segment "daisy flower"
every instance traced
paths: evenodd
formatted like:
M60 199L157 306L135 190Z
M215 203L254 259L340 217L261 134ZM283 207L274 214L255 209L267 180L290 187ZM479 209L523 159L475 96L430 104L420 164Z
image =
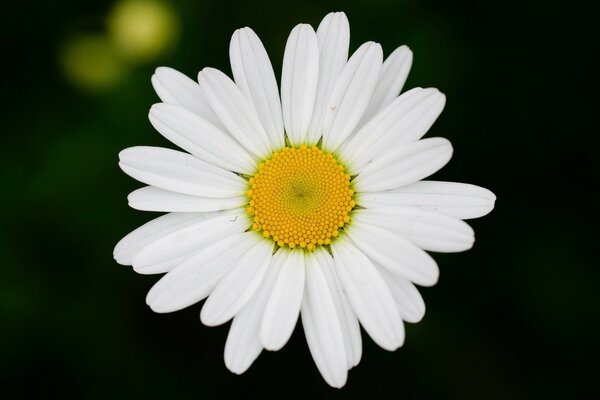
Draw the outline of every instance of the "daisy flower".
M234 31L229 49L233 79L217 69L205 68L198 74L197 83L175 70L161 66L152 77L152 83L162 102L151 107L149 117L156 130L184 151L155 147L134 147L121 151L119 165L125 173L146 185L127 196L132 209L167 212L132 232L118 243L113 254L117 262L144 274L166 273L150 290L145 301L156 313L174 312L206 299L199 314L204 325L215 326L232 320L223 355L227 368L238 375L247 370L263 349L277 351L287 343L300 317L310 352L326 383L341 388L347 380L347 372L360 361L362 350L360 325L381 348L392 351L404 345L404 322L419 322L426 309L416 286L434 286L439 274L437 263L427 252L460 252L473 247L474 231L462 220L483 216L492 210L496 196L486 189L467 184L421 180L441 169L452 157L451 143L444 138L422 138L444 108L445 96L436 89L413 88L399 96L412 62L412 53L405 45L394 50L384 62L382 47L373 41L362 44L348 59L349 25L344 12L327 14L316 31L309 25L299 24L291 31L285 48L280 89L267 53L258 36L248 27Z

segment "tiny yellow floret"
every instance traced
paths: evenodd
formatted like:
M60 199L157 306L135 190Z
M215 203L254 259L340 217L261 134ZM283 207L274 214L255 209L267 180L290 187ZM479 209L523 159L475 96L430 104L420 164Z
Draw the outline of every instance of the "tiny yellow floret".
M280 247L299 248L311 251L318 246L329 245L334 238L338 237L345 224L350 221L350 213L357 203L353 198L355 193L351 186L351 177L333 155L313 146L302 145L298 147L286 147L273 153L270 159L264 161L257 165L258 172L248 180L249 188L246 193L248 200L246 211L253 221L252 228L262 234L263 237L274 241Z

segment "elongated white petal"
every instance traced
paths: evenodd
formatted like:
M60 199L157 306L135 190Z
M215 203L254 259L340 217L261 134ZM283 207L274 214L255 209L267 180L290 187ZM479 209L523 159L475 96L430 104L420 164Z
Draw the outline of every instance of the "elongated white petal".
M249 301L234 318L230 328L225 347L224 355L225 363L228 369L234 373L240 374L246 371L258 356L263 348L259 335L266 305L282 266L287 258L288 251L280 249L273 256L262 283L254 295Z
M200 316L203 323L208 326L215 326L223 324L232 318L248 301L262 282L273 255L273 243L256 234L250 239L254 242L250 250L236 261L231 269L220 282L204 304Z
M316 33L319 46L319 71L317 91L315 101L315 105L307 137L307 144L312 145L316 144L322 135L323 131L323 125L325 112L327 108L327 103L342 71L347 62L350 36L350 30L348 20L344 12L331 12L322 21L319 26Z
M232 37L229 50L231 66L235 82L241 91L254 107L263 126L274 148L281 148L284 144L284 133L280 99L275 75L267 53L261 41L252 29L246 27L235 31Z
M198 75L198 81L207 98L209 104L228 131L244 148L260 158L266 158L273 150L268 136L264 129L254 108L237 86L229 77L220 71L212 68L204 68Z
M331 247L336 265L336 270L348 298L362 325L373 340L381 347L389 351L399 348L404 343L404 327L399 313L389 289L374 265L367 256L360 251L348 238L339 238Z
M172 142L183 149L201 159L213 165L229 170L249 174L253 172L256 166L255 160L245 149L228 134L211 123L182 107L170 104L160 103L152 106L148 117L155 129Z
M144 267L135 267L133 268L135 272L144 275L163 274L171 271L181 265L189 259L193 257L203 249L198 249L190 252L186 254L163 261L143 266ZM219 238L215 240L220 240L223 238Z
M379 43L367 42L357 49L355 53L351 56L343 70L327 103L324 119L323 132L323 147L329 151L335 151L350 135L354 130L368 105L381 71L383 54Z
M168 191L151 186L147 186L131 192L128 196L129 206L137 210L169 212L206 212L223 210L241 207L247 203L247 198L244 196L238 196L226 198L211 198L195 196Z
M219 128L223 128L222 123L209 106L206 97L196 82L185 75L171 68L165 67L158 67L151 79L154 88L161 100L166 103L182 106Z
M352 224L346 231L352 240L371 260L392 272L423 286L432 286L437 282L439 275L439 269L434 259L418 247L402 237L399 233L382 228L378 226L362 222L354 220Z
M406 239L425 250L439 252L458 252L470 249L474 241L474 233L471 227L463 221L437 213L434 213L412 208L391 207L389 208L363 209L353 212L353 221L360 222L386 229L400 234Z
M339 388L345 384L347 379L347 364L344 337L342 333L340 321L326 278L315 256L311 254L306 256L306 272L305 291L301 311L302 322L307 342L314 361L326 382L331 386Z
M152 242L137 252L132 260L134 269L142 273L146 269L152 268L156 265L191 254L223 238L245 231L250 225L244 209L237 209L204 214L202 219L198 219L196 223L185 226Z
M161 278L151 289L146 297L146 301L153 311L160 313L164 313L176 311L192 305L208 296L220 280L230 269L233 264L252 246L252 242L248 240L250 235L256 235L255 231L231 235L207 247Z
M363 168L353 182L358 192L372 192L397 188L425 178L438 171L451 159L453 150L449 141L443 138L428 138L417 142L401 146L369 164Z
M399 95L406 80L412 64L413 56L412 51L406 46L400 46L393 51L387 58L383 64L382 71L370 102L361 120L360 126L367 122L378 112L389 104Z
M360 194L359 202L362 207L369 208L389 207L398 206L419 208L427 211L439 213L461 219L477 218L488 214L494 207L496 196L489 190L475 185L460 183L432 181L421 181L389 191Z
M345 348L346 350L347 370L358 364L362 355L362 341L359 322L343 290L343 288L335 271L334 260L325 249L316 249L314 253L320 267L323 271L324 277L326 278L331 295L335 305L344 339Z
M118 263L124 265L131 265L133 256L143 248L154 241L172 232L204 219L204 215L196 213L169 213L154 219L141 226L125 236L118 242L114 249L113 256Z
M247 182L238 175L207 163L189 154L164 148L139 146L126 149L119 153L120 160L119 165L124 172L139 181L166 190L204 197L232 197L244 194L246 190Z
M304 252L297 250L291 251L278 276L267 304L262 322L260 333L260 339L265 349L275 351L281 349L289 339L293 331L297 321L300 310L302 298L304 292L305 270Z
M436 89L430 89L415 88L403 94L378 113L341 148L340 152L351 173L355 174L363 169L370 163L385 156L389 152L396 150L399 146L413 142L421 138L429 129L441 112L445 103L445 96Z
M417 289L409 280L401 278L399 275L393 273L385 268L379 267L378 270L384 279L390 289L402 318L405 321L413 323L419 322L423 317L425 313L425 304L420 294Z
M318 81L319 67L319 47L316 35L312 27L306 24L298 24L291 32L287 41L284 55L281 82L281 97L284 123L286 132L292 145L298 145L304 142L306 138L314 107Z

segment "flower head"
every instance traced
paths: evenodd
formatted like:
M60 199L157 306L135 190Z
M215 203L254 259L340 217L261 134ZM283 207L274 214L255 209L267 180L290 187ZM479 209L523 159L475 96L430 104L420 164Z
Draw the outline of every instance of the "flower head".
M430 286L438 280L438 265L426 251L453 252L468 250L474 242L473 230L461 220L483 216L493 209L495 196L487 189L460 183L421 181L448 163L453 150L446 138L421 139L442 111L446 99L438 90L416 88L399 95L410 68L413 53L405 46L399 47L384 61L381 45L371 42L361 45L348 60L349 26L344 12L326 15L316 33L310 25L300 24L292 30L285 49L280 93L268 55L256 34L249 28L238 29L231 39L230 56L234 81L218 70L206 67L199 74L197 83L170 68L158 68L151 80L162 102L151 107L149 120L162 135L187 152L151 147L133 147L120 152L120 167L130 176L148 185L129 194L129 204L135 209L168 212L127 235L115 246L115 259L142 274L166 273L148 293L147 302L155 312L173 312L207 298L200 315L203 324L213 326L232 321L225 349L225 363L232 372L243 373L264 349L279 350L289 340L299 317L314 361L326 382L338 388L345 384L348 370L359 363L362 349L359 323L378 345L391 352L404 344L404 321L417 322L424 316L425 306L415 285Z

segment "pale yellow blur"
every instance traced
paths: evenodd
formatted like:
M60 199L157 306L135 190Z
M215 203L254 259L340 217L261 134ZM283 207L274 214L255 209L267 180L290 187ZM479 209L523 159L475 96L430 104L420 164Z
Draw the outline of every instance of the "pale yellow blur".
M179 22L172 8L164 2L159 0L122 0L115 5L108 18L108 34L116 49L124 58L131 62L146 62L154 59L166 53L175 46L179 33Z
M106 37L96 34L85 34L73 38L64 44L60 56L60 62L65 74L70 81L81 88L92 91L101 91L115 86L125 73L126 69L121 59L115 51L111 43Z

